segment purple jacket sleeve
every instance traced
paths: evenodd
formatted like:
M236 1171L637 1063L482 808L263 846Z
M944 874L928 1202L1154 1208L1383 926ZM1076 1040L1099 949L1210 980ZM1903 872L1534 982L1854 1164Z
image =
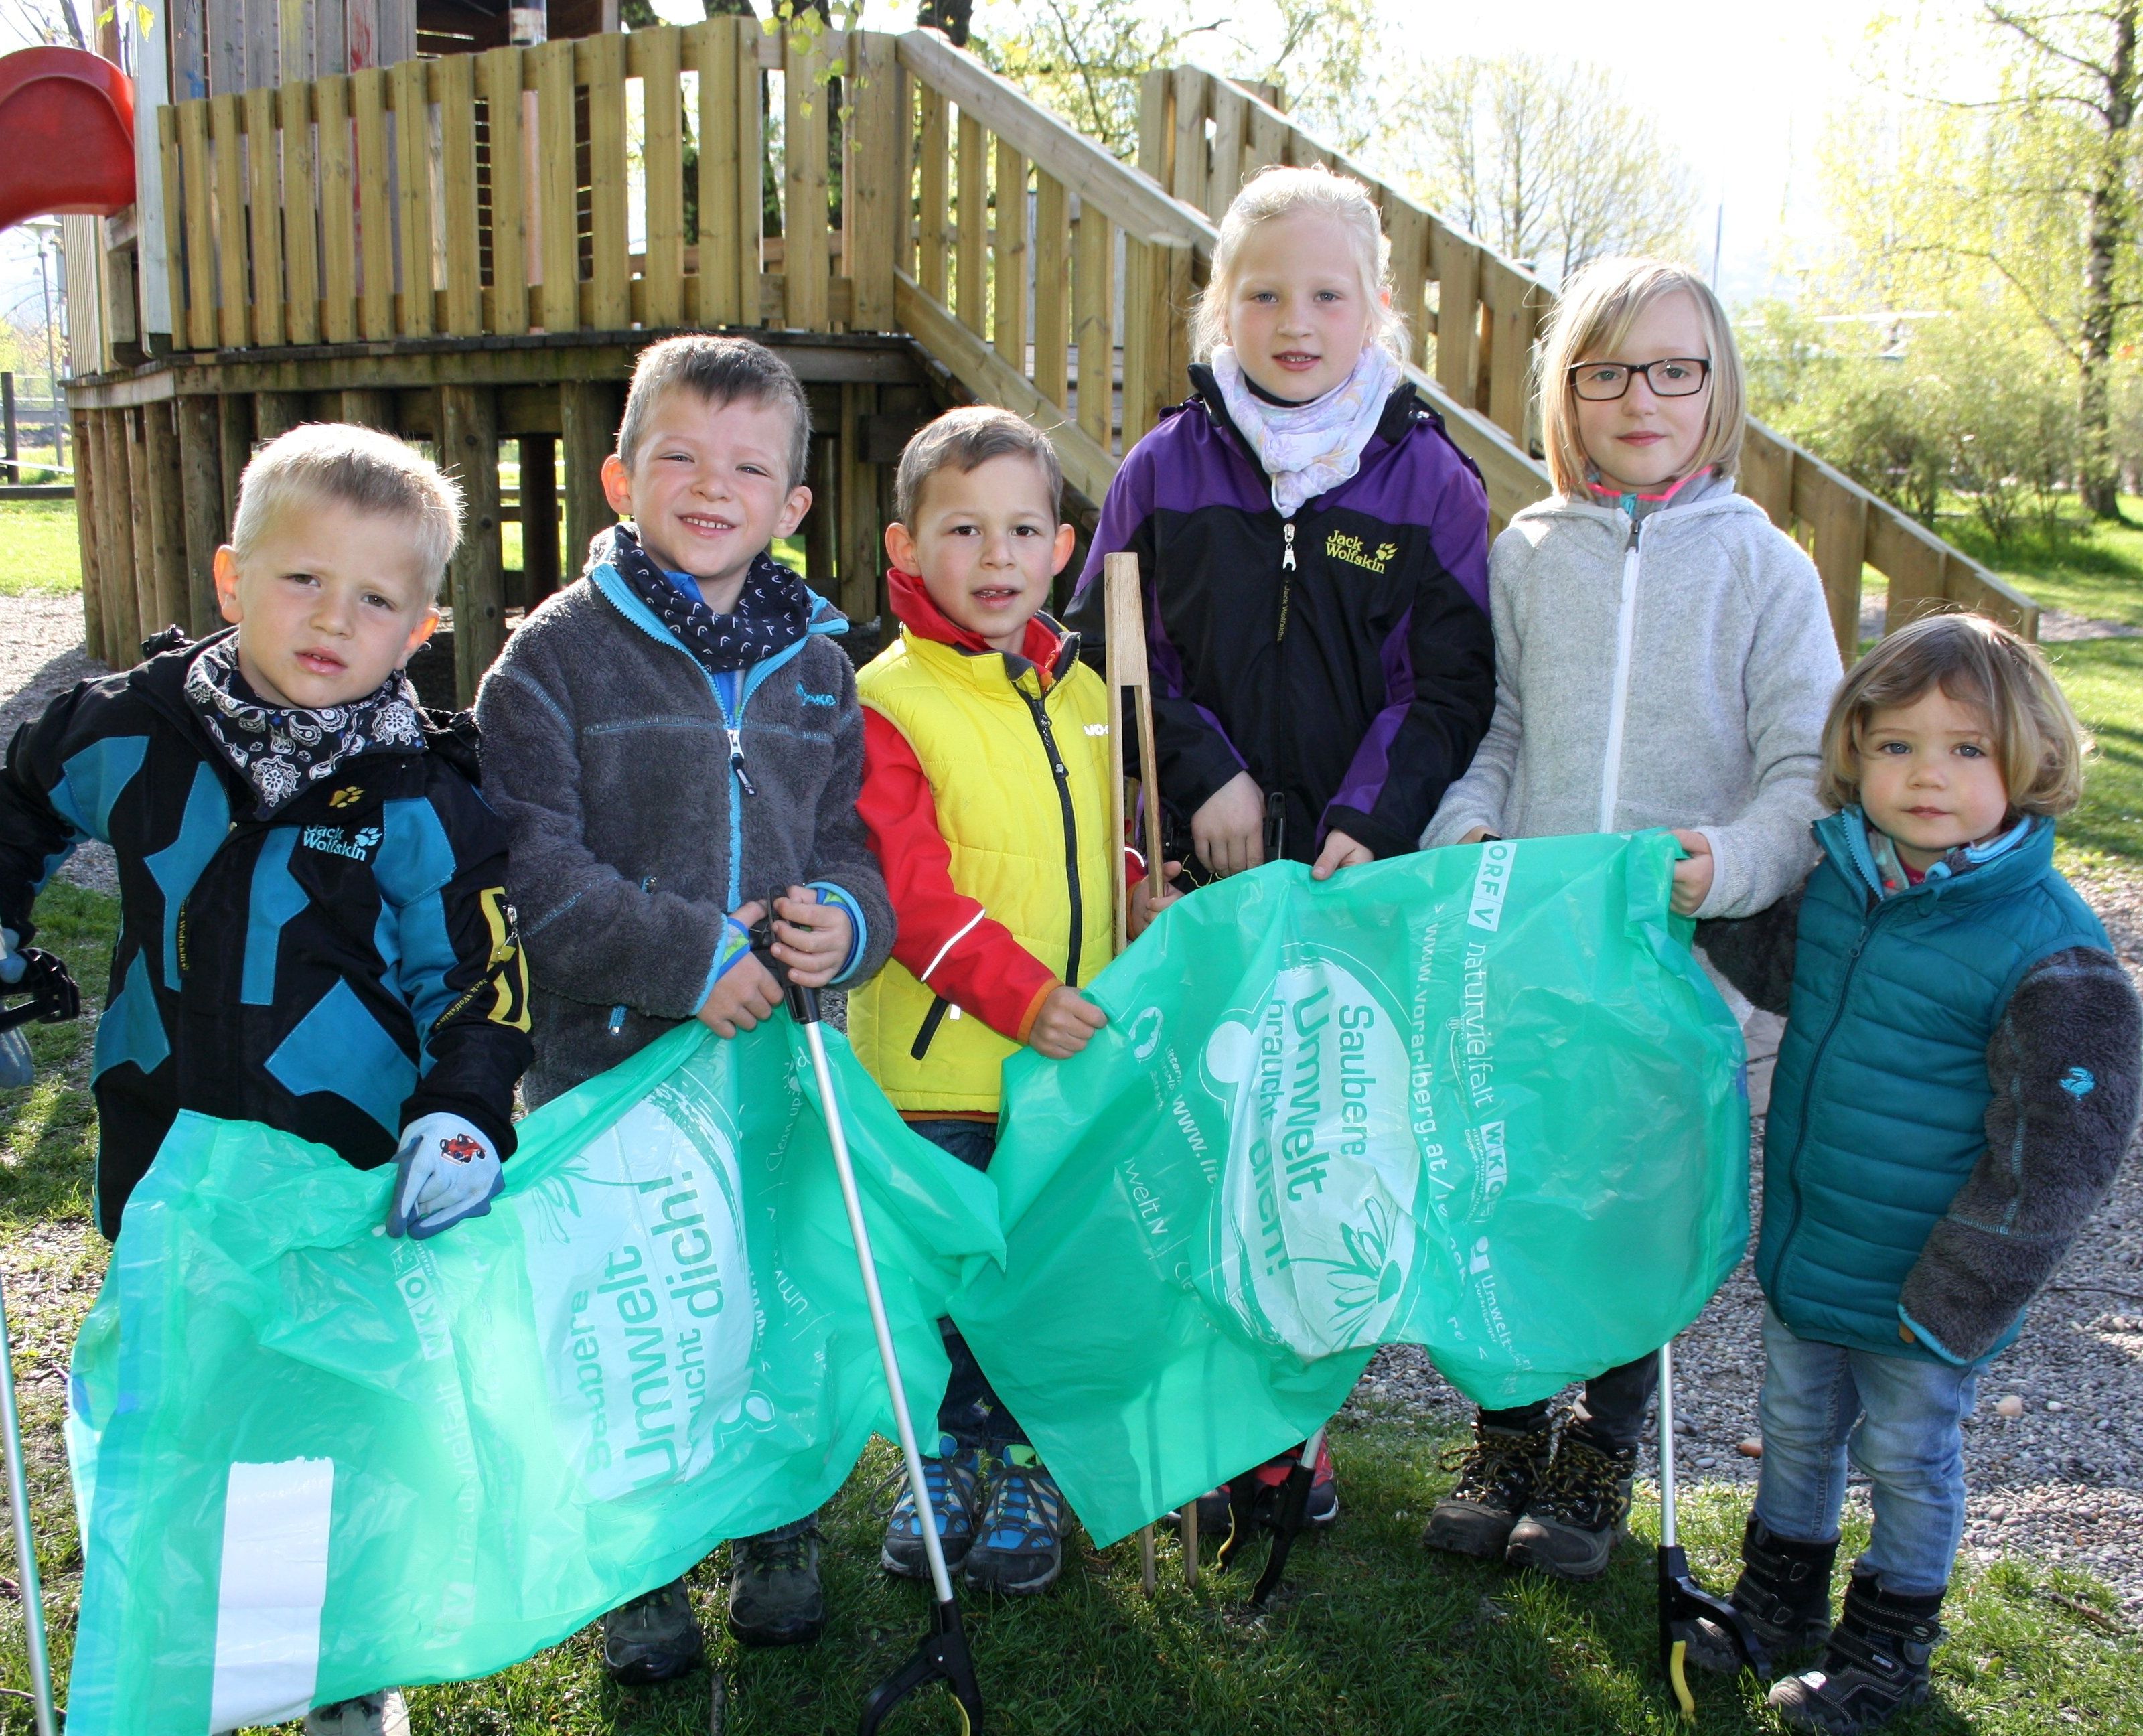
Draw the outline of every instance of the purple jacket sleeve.
M1082 655L1099 670L1106 640L1105 557L1125 551L1139 556L1154 715L1155 744L1168 805L1188 817L1245 765L1214 714L1185 692L1180 661L1161 626L1159 589L1166 576L1158 572L1153 524L1153 472L1156 438L1169 427L1166 422L1129 453L1108 491L1067 621L1082 638ZM1127 768L1136 766L1136 733L1126 730L1125 759Z
M1462 774L1488 725L1495 705L1493 636L1486 606L1487 509L1483 484L1442 438L1418 432L1447 462L1429 520L1430 552L1419 566L1412 606L1389 633L1383 650L1386 703L1373 721L1339 790L1325 809L1319 833L1340 829L1372 849L1379 858L1413 850L1449 784Z

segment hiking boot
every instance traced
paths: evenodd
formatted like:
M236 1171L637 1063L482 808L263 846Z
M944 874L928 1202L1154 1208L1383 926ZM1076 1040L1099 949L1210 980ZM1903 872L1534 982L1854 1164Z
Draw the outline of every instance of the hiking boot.
M923 1458L924 1480L947 1570L957 1571L973 1546L982 1496L981 1458L978 1448L961 1445L948 1437L941 1438L939 1456ZM921 1524L913 1492L903 1479L901 1492L889 1515L881 1551L881 1563L887 1572L919 1580L928 1575Z
M1502 1558L1512 1531L1549 1466L1552 1448L1552 1430L1546 1423L1534 1431L1521 1432L1490 1426L1477 1418L1472 1445L1446 1456L1443 1468L1458 1470L1458 1479L1449 1493L1434 1507L1421 1538L1428 1548L1485 1559Z
M1534 1569L1566 1580L1591 1580L1606 1573L1616 1541L1626 1530L1636 1454L1634 1447L1616 1451L1604 1450L1579 1428L1566 1428L1546 1474L1511 1532L1505 1558L1510 1566Z
M965 1577L970 1586L1007 1595L1031 1595L1047 1590L1060 1575L1062 1562L1062 1496L1053 1478L1041 1466L1030 1447L1011 1447L992 1467L987 1506L980 1522L977 1539L966 1556Z
M1823 1644L1829 1631L1829 1593L1838 1540L1822 1544L1794 1542L1775 1536L1752 1513L1745 1522L1742 1570L1730 1597L1731 1605L1745 1617L1774 1674L1784 1661ZM1743 1666L1739 1649L1718 1623L1700 1617L1694 1624L1686 1647L1686 1659L1690 1666L1720 1674L1735 1674Z
M1849 1580L1839 1621L1831 1632L1818 1668L1775 1683L1767 1700L1789 1728L1825 1732L1827 1736L1849 1736L1878 1727L1928 1697L1931 1654L1944 1632L1938 1620L1943 1593L1908 1597L1883 1591L1877 1575L1854 1574Z
M704 1639L681 1578L653 1590L606 1614L603 1619L603 1662L613 1679L624 1685L645 1685L675 1679L698 1667L703 1655Z
M306 1736L409 1736L410 1726L406 1705L399 1689L389 1689L316 1707L306 1713L303 1725Z
M809 1644L818 1640L825 1623L825 1605L819 1575L820 1536L815 1516L797 1526L765 1536L735 1540L731 1545L732 1565L728 1609L729 1630L743 1645L765 1647Z

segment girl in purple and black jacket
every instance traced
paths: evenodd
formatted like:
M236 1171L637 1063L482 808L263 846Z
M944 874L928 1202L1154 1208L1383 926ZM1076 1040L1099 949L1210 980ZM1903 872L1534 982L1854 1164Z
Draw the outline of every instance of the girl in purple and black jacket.
M1191 852L1173 847L1194 883L1257 867L1269 855L1310 863L1319 880L1346 866L1412 850L1448 786L1465 771L1494 710L1494 656L1487 602L1487 501L1482 480L1403 375L1403 327L1390 305L1385 236L1361 184L1320 169L1272 168L1249 182L1225 213L1195 325L1195 393L1131 450L1108 492L1070 618L1091 647L1101 642L1103 557L1127 549L1140 556L1164 828L1187 819ZM1305 1517L1321 1526L1339 1510L1329 1456L1319 1452ZM1259 1470L1260 1481L1277 1489L1298 1456L1290 1453ZM1218 1493L1200 1501L1206 1522L1225 1530L1228 1504Z
M1127 549L1141 556L1161 798L1173 819L1189 821L1194 881L1257 867L1269 853L1312 863L1318 879L1349 864L1412 850L1447 786L1464 772L1493 712L1493 653L1486 600L1487 501L1482 480L1403 375L1403 330L1385 281L1388 245L1364 187L1322 169L1274 168L1251 180L1226 211L1195 324L1195 393L1136 445L1110 488L1070 617L1091 648L1101 641L1103 556Z

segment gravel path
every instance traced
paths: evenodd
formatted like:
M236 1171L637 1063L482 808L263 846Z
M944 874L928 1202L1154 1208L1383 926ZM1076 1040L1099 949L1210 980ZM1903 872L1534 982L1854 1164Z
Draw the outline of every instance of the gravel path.
M1967 1426L1967 1461L1972 1490L1965 1547L1978 1560L2008 1553L2078 1565L2113 1585L2131 1617L2143 1618L2143 1165L2131 1156L2111 1199L2086 1233L2017 1342L1982 1378L1979 1411ZM1738 1448L1756 1437L1760 1298L1746 1261L1678 1344L1677 1390L1685 1463L1695 1481L1753 1484L1757 1465ZM26 1379L34 1387L62 1383L67 1347L101 1274L101 1249L73 1226L50 1226L0 1255L11 1288L27 1278L31 1291L22 1298ZM78 599L33 595L0 599L0 743L50 697L101 667L83 653ZM1462 1427L1471 1410L1412 1346L1380 1351L1357 1397L1396 1404ZM2078 878L2133 975L2143 982L2143 873ZM80 851L62 873L106 893L116 891L109 852L96 845ZM2021 1415L2000 1415L2000 1400L2021 1399Z

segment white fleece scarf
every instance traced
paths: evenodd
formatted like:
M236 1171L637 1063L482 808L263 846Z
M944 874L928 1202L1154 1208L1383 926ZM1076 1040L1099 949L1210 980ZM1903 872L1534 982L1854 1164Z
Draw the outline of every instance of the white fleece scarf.
M1272 501L1284 521L1291 518L1304 502L1350 479L1360 469L1361 456L1399 378L1399 364L1381 344L1365 349L1346 381L1316 399L1294 406L1267 403L1251 390L1232 346L1221 346L1213 354L1212 368L1230 415L1270 477Z

